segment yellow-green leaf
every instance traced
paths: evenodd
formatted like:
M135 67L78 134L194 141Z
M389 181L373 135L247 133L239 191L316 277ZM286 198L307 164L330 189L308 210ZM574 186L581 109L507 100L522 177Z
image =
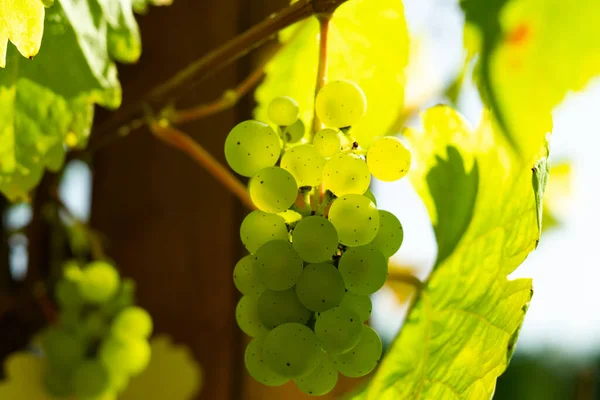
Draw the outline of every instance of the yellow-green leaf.
M180 345L175 345L168 336L159 336L151 339L152 357L150 363L146 370L140 375L131 380L126 390L119 396L119 400L137 400L141 399L148 400L189 400L194 398L200 391L202 387L203 374L200 366L194 359L188 348Z
M386 135L403 106L404 94L404 71L408 58L408 34L401 0L350 0L337 9L331 22L328 43L328 80L347 79L355 82L362 87L368 100L367 115L351 130L354 137L363 145L368 145L375 136ZM286 33L287 45L268 65L266 79L256 92L258 107L255 113L257 119L268 121L266 108L271 99L277 96L290 96L297 100L300 106L302 120L310 127L312 120L318 61L318 38L319 26L315 17L290 28Z
M39 0L0 0L0 68L4 68L6 64L6 54L9 39L13 43L24 57L31 58L37 54L40 48L44 29L44 17L45 13L44 4Z
M495 131L488 115L484 116L481 126L475 130L456 112L446 106L437 106L423 114L423 132L409 131L407 136L413 148L416 168L413 172L412 179L434 222L445 234L436 233L440 249L450 246L453 250L438 262L407 318L400 334L393 344L362 398L382 400L393 399L479 400L492 398L497 377L507 368L533 290L530 279L507 280L507 276L518 267L535 247L539 236L536 199L532 182L532 164L525 163L509 144L503 135ZM448 207L439 206L459 194L439 190L440 180L457 181L470 192L475 192L472 213L467 224L462 218L456 224L452 209L464 207L451 199ZM538 159L546 156L546 142L538 141ZM432 173L441 168L445 169L444 173ZM462 231L457 241L455 233Z
M5 363L5 369L7 376L5 380L0 382L0 399L21 400L55 400L46 394L42 381L42 379L46 365L44 359L31 353L19 352L9 356Z

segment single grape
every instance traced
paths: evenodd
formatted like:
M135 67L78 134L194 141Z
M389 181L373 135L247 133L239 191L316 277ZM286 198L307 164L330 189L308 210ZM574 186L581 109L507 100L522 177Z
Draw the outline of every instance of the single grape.
M119 312L123 308L133 305L135 302L135 290L136 286L134 280L127 278L123 279L119 289L116 295L106 303L102 305L101 309L104 314L109 315L113 315Z
M369 188L371 177L368 167L362 158L352 153L339 153L330 158L325 164L323 171L323 179L324 187L332 192L339 197L348 194L363 194Z
M322 180L325 161L324 157L320 155L313 145L309 144L303 144L292 147L286 151L281 160L281 167L291 173L295 179L299 187L307 186L310 187L318 186Z
M254 256L248 255L239 260L235 267L233 274L235 286L242 294L252 296L259 296L266 288L264 284L258 276L254 264Z
M349 194L338 198L334 201L330 208L328 217L337 230L339 237L339 242L347 246L358 246L368 244L376 237L379 227L379 214L375 205L365 196L353 194Z
M73 372L72 381L73 393L78 398L82 399L99 396L109 389L110 385L110 379L109 372L103 364L94 360L87 360L78 366Z
M299 111L299 107L297 102L292 98L283 96L281 97L277 97L271 100L268 107L268 115L270 120L275 124L281 126L287 126L293 124L298 119Z
M63 278L56 283L55 293L55 297L57 302L61 308L66 309L77 309L81 308L84 304L84 300L79 290L79 286L76 282L68 279Z
M96 261L89 264L83 271L81 279L77 281L81 296L88 302L97 304L106 302L115 296L119 288L120 282L119 274L115 268L107 262L101 261Z
M367 163L371 174L380 180L389 182L398 180L403 177L408 173L411 163L411 153L398 138L390 136L387 136L376 139L369 149L367 155Z
M249 192L252 202L261 210L270 213L277 213L282 212L291 207L297 198L298 188L297 184L293 176L285 169L278 167L270 167L261 170L251 178L249 185Z
M313 139L313 144L316 150L325 158L329 158L340 152L341 148L340 132L336 129L329 128L325 128L316 133Z
M153 329L153 323L150 314L145 310L136 306L123 309L114 319L111 326L111 333L116 337L126 339L130 337L139 338L149 338Z
M315 107L318 117L326 126L340 128L352 126L362 118L366 112L367 105L365 96L361 88L357 85L351 82L343 80L332 81L323 86L317 95Z
M397 217L388 211L379 210L380 223L377 235L371 244L378 249L388 258L394 255L399 249L403 241L404 232L401 224Z
M330 354L339 354L349 350L357 344L360 338L363 327L363 323L357 313L349 309L339 306L324 312L321 312L317 317L315 325L315 334L319 340L322 348Z
M83 360L86 349L85 343L82 337L80 336L55 327L51 327L42 334L41 341L42 348L47 359L53 367L63 371L72 369Z
M279 386L284 384L290 379L274 373L266 364L263 357L263 348L264 336L253 338L252 340L248 345L245 351L245 364L249 374L257 381L268 386Z
M279 158L281 149L281 145L279 137L269 125L258 121L248 120L238 124L231 130L226 139L225 144L225 153L226 161L233 170L240 175L247 177L251 177L261 170L265 168L274 166Z
M368 295L373 293L380 289L384 284L387 277L387 258L377 249L371 245L364 245L364 246L348 248L339 260L339 270L344 280L347 289L359 295Z
M367 190L363 195L372 201L375 206L377 206L377 202L376 198L370 189L367 189Z
M338 234L333 224L328 220L319 216L310 216L301 220L295 227L292 233L292 242L293 246L296 251L304 261L315 263L325 261L332 258L337 249L338 243Z
M249 336L252 337L267 333L268 329L262 323L258 313L258 298L253 296L243 296L239 301L236 307L236 320L241 330Z
M283 131L284 141L290 144L296 143L300 141L304 137L306 130L304 122L300 119L297 119L294 123L290 125L285 127Z
M286 210L286 211L276 214L285 220L286 224L292 224L302 219L302 215L299 213L290 209Z
M108 322L105 315L98 311L91 311L84 316L83 323L79 322L79 326L77 327L77 331L81 334L86 337L95 339L100 338L105 335L108 328Z
M321 312L328 310L339 305L344 297L345 289L343 278L336 267L331 264L325 263L320 263L316 264L310 264L304 269L297 282L296 287L296 291L299 301L306 307L312 311Z
M371 314L372 310L372 301L368 295L358 295L348 291L345 294L340 304L340 306L351 310L355 312L359 315L360 320L364 322L368 320Z
M375 330L368 326L364 326L359 342L348 352L334 356L334 362L339 372L345 376L355 378L363 376L372 371L377 365L382 353L382 342Z
M310 317L310 312L299 300L294 288L283 291L275 291L267 290L262 293L259 298L257 307L260 320L267 329L272 329L282 324L287 323L295 322L303 324L307 323Z
M43 379L43 383L46 390L50 395L55 397L62 398L68 398L72 392L71 371L62 371L57 369L51 367L45 368Z
M288 231L284 219L278 215L268 213L258 210L254 210L245 217L240 227L240 235L242 242L248 251L253 254L265 243L272 240L288 240Z
M305 393L314 396L320 396L329 393L336 385L338 378L338 373L332 358L325 352L321 350L315 369L307 375L301 377L294 380L298 388Z
M259 277L268 289L276 291L289 289L294 286L297 279L303 269L303 261L288 241L280 240L274 240L266 243L258 249L255 255L254 262L254 266Z
M107 336L99 347L98 355L100 359L107 368L117 374L139 375L147 366L150 360L151 353L151 349L149 344L146 340L137 338L129 338L125 340L111 336Z
M268 333L265 338L263 344L263 358L268 367L276 373L289 378L298 378L312 371L316 366L320 350L318 342L316 337L312 330L304 325L297 323L288 323L280 325Z

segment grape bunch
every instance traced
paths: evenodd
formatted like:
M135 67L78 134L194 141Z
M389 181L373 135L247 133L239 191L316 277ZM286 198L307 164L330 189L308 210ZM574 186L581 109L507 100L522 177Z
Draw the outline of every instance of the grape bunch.
M259 382L271 386L281 385L292 379L303 392L312 395L324 395L333 389L340 373L348 377L362 377L377 367L382 351L382 343L377 333L365 323L371 315L371 295L383 286L387 276L388 258L398 251L403 241L403 229L399 220L389 212L377 209L375 198L369 190L371 175L383 181L394 181L407 175L412 155L398 138L386 136L375 139L369 149L364 149L352 138L351 127L366 113L366 100L361 88L349 81L333 81L323 86L316 98L316 114L327 127L307 135L296 101L288 97L274 98L268 108L268 117L276 127L254 120L241 122L232 129L225 142L226 161L236 173L249 178L249 196L257 209L246 216L240 227L241 240L250 254L240 260L234 268L234 284L243 295L236 308L236 319L241 329L253 339L245 351L245 362L250 375Z
M63 275L56 285L55 297L60 309L57 323L44 330L41 335L41 346L47 362L44 379L46 390L51 396L73 398L79 400L113 400L126 387L130 378L142 372L148 366L151 351L148 340L153 328L152 319L146 311L134 305L134 282L127 279L122 280L117 270L109 263L102 261L92 262L82 267L76 261L70 261L63 267Z

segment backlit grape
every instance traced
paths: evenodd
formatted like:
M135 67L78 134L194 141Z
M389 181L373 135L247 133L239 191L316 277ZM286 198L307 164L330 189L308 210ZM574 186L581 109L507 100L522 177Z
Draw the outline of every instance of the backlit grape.
M233 128L228 135L225 142L225 156L228 164L235 172L243 176L250 177L254 175L265 168L274 166L279 158L281 149L280 139L273 129L268 125L259 121L249 120L240 123Z

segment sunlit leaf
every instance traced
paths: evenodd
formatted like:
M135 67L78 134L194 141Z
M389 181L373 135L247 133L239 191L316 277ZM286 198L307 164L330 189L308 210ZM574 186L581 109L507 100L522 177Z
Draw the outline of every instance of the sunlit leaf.
M600 26L597 22L600 17L600 2L593 0L572 1L556 0L521 0L517 1L495 0L463 0L461 4L467 15L467 20L478 28L481 35L480 47L481 57L481 80L484 98L496 113L497 119L510 141L521 153L525 160L530 161L537 151L537 144L552 127L551 110L562 101L569 92L583 89L591 78L600 74Z
M44 5L41 0L0 0L0 68L6 67L6 56L9 40L13 43L24 57L31 58L37 54L40 48L44 29L44 18L45 12Z
M387 134L403 105L404 93L404 70L408 57L408 36L403 7L401 0L351 0L339 7L331 21L328 48L328 80L346 79L356 82L364 91L368 100L367 115L352 129L352 133L362 145L368 145L374 137ZM291 27L292 33L296 28L301 30L284 36L290 42L266 67L267 76L256 92L258 107L255 113L257 119L267 121L266 105L276 96L291 96L299 102L302 117L307 126L311 126L318 64L318 22L314 17L307 22Z
M562 221L559 216L566 205L566 202L570 197L572 189L572 167L569 161L564 161L550 166L550 174L552 178L548 183L544 197L543 218L542 231L545 232L558 227L562 226Z
M123 62L134 62L140 55L140 39L129 0L103 0L85 1L61 0L47 10L43 45L37 57L32 61L21 58L13 46L8 47L8 67L0 71L0 190L11 200L27 197L27 192L37 184L45 167L55 171L62 166L66 147L84 147L92 124L94 102L109 108L119 107L121 99L121 91L113 58Z
M409 314L400 334L393 344L363 397L369 399L490 399L493 393L497 377L504 371L513 352L519 329L532 294L532 284L530 279L508 280L506 276L516 269L535 247L539 237L536 200L532 184L532 165L527 165L513 150L502 135L493 129L488 115L484 116L482 125L474 131L463 118L447 106L437 106L423 114L424 132L408 131L407 136L413 148L415 160L412 179L438 229L436 235L440 249L452 249L446 257L440 258ZM469 219L463 205L452 200L458 194L439 190L443 186L439 180L455 182L474 198L472 214ZM541 140L538 144L538 158L546 155L546 142ZM443 173L431 173L444 165ZM457 218L453 213L453 208L464 217Z
M149 365L143 373L131 380L126 390L119 396L119 400L162 400L166 399L173 400L189 400L195 398L202 386L203 375L200 365L195 361L188 348L173 344L170 338L166 336L158 336L151 340L152 357Z

